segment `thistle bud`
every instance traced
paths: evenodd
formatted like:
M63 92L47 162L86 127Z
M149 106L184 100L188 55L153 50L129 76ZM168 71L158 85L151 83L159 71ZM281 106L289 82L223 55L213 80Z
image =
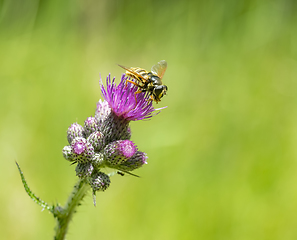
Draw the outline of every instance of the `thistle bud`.
M79 137L83 137L84 135L84 129L81 125L77 123L74 123L68 128L67 133L67 139L70 145L71 143L72 142L74 138Z
M105 140L103 134L101 132L97 131L96 131L92 133L91 133L87 140L91 143L94 148L95 151L99 151L103 148L105 144Z
M92 133L98 130L99 126L98 128L98 122L95 117L89 117L85 120L84 125L84 129L86 137L87 137Z
M97 107L95 113L95 117L97 120L99 125L103 124L102 123L110 113L111 109L109 106L108 102L106 101L102 101L101 98L97 104Z
M73 154L73 160L77 162L83 163L90 162L94 154L94 149L92 145L84 138L82 138L76 137L72 142L71 146Z
M110 179L108 175L102 172L95 172L91 177L89 180L90 186L92 187L93 191L93 192L98 191L104 191L109 187L110 183Z
M106 164L111 167L121 164L126 161L134 155L137 150L136 146L132 141L128 140L119 140L111 143L106 146L103 151L103 154L105 158Z
M77 176L82 179L88 177L90 177L94 169L93 165L90 163L78 163L75 170L76 172L76 176Z
M141 167L142 165L147 164L146 159L148 158L146 154L146 153L138 151L133 155L133 156L126 161L121 164L117 166L117 169L127 171L131 171Z
M73 158L73 154L71 146L65 146L62 150L63 155L66 160L70 161L74 161Z
M94 167L99 168L101 168L104 164L104 157L102 153L95 153L93 156L91 161Z

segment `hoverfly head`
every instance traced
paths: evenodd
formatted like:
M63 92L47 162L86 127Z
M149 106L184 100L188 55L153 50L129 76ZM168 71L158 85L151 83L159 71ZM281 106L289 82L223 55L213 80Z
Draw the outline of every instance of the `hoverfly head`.
M166 95L166 93L168 89L166 85L158 85L160 86L156 86L153 93L154 96L156 101L159 102L161 98L165 95Z

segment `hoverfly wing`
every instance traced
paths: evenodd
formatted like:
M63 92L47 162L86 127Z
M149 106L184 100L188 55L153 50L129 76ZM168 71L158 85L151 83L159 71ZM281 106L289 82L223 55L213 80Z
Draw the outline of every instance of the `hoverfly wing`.
M157 63L157 64L152 67L151 72L156 75L159 76L160 79L162 79L167 68L167 62L165 60L161 60L161 61Z
M118 66L119 66L127 71L130 69L122 65L118 64Z

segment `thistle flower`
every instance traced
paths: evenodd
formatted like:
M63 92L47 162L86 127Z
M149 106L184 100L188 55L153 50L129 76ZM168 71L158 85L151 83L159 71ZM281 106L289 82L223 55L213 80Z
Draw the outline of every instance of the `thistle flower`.
M110 108L114 112L117 117L125 119L127 121L134 121L151 118L154 114L152 113L156 110L152 105L152 101L149 100L149 96L147 93L143 92L136 94L134 94L138 91L138 87L129 82L125 81L129 78L122 74L121 81L117 86L115 83L115 77L111 82L110 74L106 80L106 90L101 82L101 91L104 98L108 103Z
M99 100L95 113L95 117L88 117L84 122L84 127L76 123L71 125L67 132L67 138L70 145L63 148L63 155L66 160L77 163L76 171L76 175L83 179L92 176L106 166L115 169L125 171L132 171L147 163L146 161L147 157L146 153L138 151L136 144L130 141L131 135L131 130L129 126L129 122L138 120L149 119L158 113L149 98L149 94L145 92L138 93L138 87L131 83L126 81L127 77L123 74L119 85L115 84L115 78L111 79L110 74L106 79L106 85L104 87L100 79L102 96L104 97L104 101Z
M88 117L84 122L83 127L77 123L72 124L68 129L67 134L67 138L70 145L64 147L62 151L65 159L69 161L77 164L75 171L77 176L81 179L86 179L93 189L93 196L95 196L95 191L104 190L109 186L110 181L106 174L102 172L103 167L107 167L127 172L132 171L146 164L147 157L146 153L139 151L135 143L130 141L131 135L130 122L145 119L149 119L158 113L152 105L152 101L149 100L149 96L146 92L137 93L138 87L131 83L126 81L127 77L123 74L119 84L115 85L115 77L112 81L110 75L106 79L106 84L105 88L100 80L101 90L104 101L99 100L95 113L95 117Z
M102 95L107 103L108 102L111 111L102 123L100 129L106 137L106 142L107 144L113 141L120 140L125 140L130 139L131 135L130 129L128 127L130 121L135 121L139 120L148 119L160 112L154 112L157 110L152 105L152 101L149 100L149 96L146 92L137 93L138 87L129 82L126 82L127 78L125 75L122 75L121 81L117 86L115 83L115 78L111 81L110 74L106 79L106 89L101 82L101 89Z

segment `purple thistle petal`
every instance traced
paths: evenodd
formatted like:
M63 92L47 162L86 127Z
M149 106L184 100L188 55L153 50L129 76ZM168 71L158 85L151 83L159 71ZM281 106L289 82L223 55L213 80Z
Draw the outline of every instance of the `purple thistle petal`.
M151 118L153 116L160 112L155 113L153 112L157 110L152 106L152 102L149 98L149 94L146 92L142 92L135 95L135 93L139 90L138 87L131 83L125 81L129 78L122 74L121 81L117 86L115 83L115 77L111 82L110 74L106 80L106 89L101 82L101 87L102 95L109 105L112 110L118 117L122 117L128 121L133 121ZM136 96L136 102L134 101Z
M123 140L118 144L117 148L118 146L118 151L124 156L127 158L128 158L132 157L137 150L137 148L135 144L131 141L127 140Z
M76 154L81 154L86 148L86 146L81 142L77 142L73 145L73 149Z

